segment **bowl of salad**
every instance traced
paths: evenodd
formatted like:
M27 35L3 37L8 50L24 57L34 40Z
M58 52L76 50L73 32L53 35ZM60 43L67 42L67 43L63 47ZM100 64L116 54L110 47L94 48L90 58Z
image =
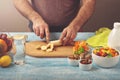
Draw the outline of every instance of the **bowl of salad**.
M117 65L119 61L119 51L118 51L115 49L108 47L98 47L94 49L93 48L92 54L93 62L99 66L108 68L109 67L113 67Z

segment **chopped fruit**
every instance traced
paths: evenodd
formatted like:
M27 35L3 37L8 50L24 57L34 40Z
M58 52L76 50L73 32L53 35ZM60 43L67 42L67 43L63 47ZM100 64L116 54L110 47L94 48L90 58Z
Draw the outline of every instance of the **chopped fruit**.
M4 52L3 51L3 45L0 45L0 53Z
M6 41L8 47L7 51L10 51L12 47L13 39L12 38L8 38Z
M73 48L73 52L74 54L78 54L85 53L89 51L89 47L87 43L84 41L76 41Z
M10 65L12 60L10 56L9 55L5 55L1 57L0 60L0 66L3 67L8 67Z
M74 56L69 56L70 59L76 59L75 55L74 57L75 54L76 55L78 56L81 61L82 59L81 63L84 64L90 64L92 62L88 62L92 60L92 57L90 53L89 55L89 51L90 49L87 43L85 42L87 41L76 41L73 47L73 50L74 55L73 55Z
M80 63L85 64L91 64L92 62L92 60L84 59L80 61Z
M1 39L2 39L6 41L7 37L7 34L1 34Z
M69 59L79 60L80 59L79 55L73 55L69 56Z
M80 58L80 63L85 64L91 64L92 62L92 58L91 54L86 53L88 54L83 53L81 55L80 53L81 60Z
M8 37L7 34L0 34L0 46L2 44L3 48L4 49L3 52L7 52L10 51L12 47L13 39ZM8 45L6 46L6 45ZM2 48L0 47L0 48ZM1 50L1 49L0 49ZM1 51L0 51L1 52Z
M92 59L92 58L91 54L86 54L85 57L87 59Z
M0 50L4 50L2 52L6 52L7 51L7 43L4 40L0 39L0 45L1 47L0 48L2 48L2 49L0 49ZM1 51L0 52L1 52Z
M101 47L99 48L95 48L93 51L93 53L99 56L106 57L114 57L119 55L119 52L112 48L108 47Z

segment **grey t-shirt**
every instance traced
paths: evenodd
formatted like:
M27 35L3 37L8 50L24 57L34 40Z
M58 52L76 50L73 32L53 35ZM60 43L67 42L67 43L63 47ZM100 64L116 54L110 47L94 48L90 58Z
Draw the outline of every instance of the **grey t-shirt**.
M51 28L52 25L52 28L55 27L53 28L57 27L55 28L61 27L61 29L62 29L68 25L74 18L77 14L78 11L80 7L80 0L32 0L32 4L34 9L36 10L34 11L37 11L48 24Z

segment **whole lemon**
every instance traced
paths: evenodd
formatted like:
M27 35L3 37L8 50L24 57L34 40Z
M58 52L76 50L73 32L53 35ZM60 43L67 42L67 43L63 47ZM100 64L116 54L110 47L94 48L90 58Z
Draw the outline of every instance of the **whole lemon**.
M12 61L11 57L9 55L5 55L1 57L0 60L0 66L2 67L6 67L10 65Z

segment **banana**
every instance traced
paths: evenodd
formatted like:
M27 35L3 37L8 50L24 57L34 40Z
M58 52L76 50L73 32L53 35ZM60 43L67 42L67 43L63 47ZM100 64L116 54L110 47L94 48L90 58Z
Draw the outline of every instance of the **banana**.
M63 43L59 40L54 40L56 41L51 41L46 45L41 46L37 46L36 49L40 49L44 51L50 52L53 51L54 47L59 46L63 45L61 44Z
M50 41L49 43L54 45L55 46L61 46L62 44L63 43L59 40L54 40L56 41Z

